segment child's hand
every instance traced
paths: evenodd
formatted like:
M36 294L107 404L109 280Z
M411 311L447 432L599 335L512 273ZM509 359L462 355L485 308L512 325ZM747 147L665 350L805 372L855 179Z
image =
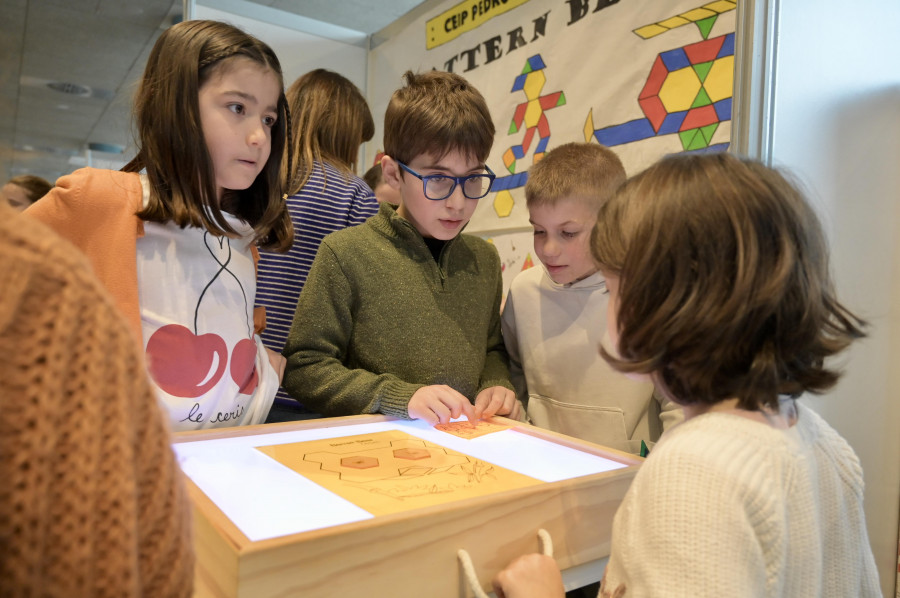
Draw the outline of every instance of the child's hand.
M493 578L492 585L497 598L551 598L555 597L562 598L565 594L563 582L558 566L552 557L539 554L529 554L517 558Z
M476 398L475 403L475 419L487 419L495 415L501 415L509 418L518 420L520 413L520 404L517 400L516 395L512 390L499 386L495 386L484 389L480 392Z
M424 420L433 425L440 423L448 423L451 419L464 415L471 421L476 421L473 408L469 400L463 395L449 386L443 385L433 385L420 388L412 396L408 405L408 413L410 418Z
M278 353L266 348L269 361L278 376L279 384L282 380L286 364L286 360L285 357Z

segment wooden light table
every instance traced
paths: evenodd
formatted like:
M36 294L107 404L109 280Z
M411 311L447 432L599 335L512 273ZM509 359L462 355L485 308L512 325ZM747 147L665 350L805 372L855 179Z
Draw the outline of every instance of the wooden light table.
M175 434L174 448L185 474L193 508L194 540L197 559L195 595L220 597L329 596L417 597L426 593L434 598L471 596L456 555L461 548L469 553L482 588L490 592L490 579L516 556L539 551L538 530L545 529L553 540L554 557L573 586L598 580L608 555L613 516L642 460L634 456L499 417L491 420L511 427L507 430L468 440L442 433L419 421L398 420L375 414ZM401 432L434 446L535 479L529 485L375 516L262 452L265 448L386 432Z

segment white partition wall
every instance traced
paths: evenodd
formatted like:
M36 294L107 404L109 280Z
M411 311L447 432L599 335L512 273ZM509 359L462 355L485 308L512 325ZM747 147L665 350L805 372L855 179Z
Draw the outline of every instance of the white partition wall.
M811 3L771 0L757 0L746 5L755 38L741 57L766 68L737 79L748 86L740 104L751 112L735 116L735 144L750 154L793 171L808 188L830 237L834 273L839 295L848 307L870 321L869 337L852 348L844 360L846 374L835 391L824 397L807 400L848 440L863 461L866 485L865 502L868 528L885 596L900 596L896 583L900 500L900 338L900 62L900 40L895 31L900 18L900 3L895 0L862 0L851 4L834 0ZM744 117L757 123L751 131L742 127Z

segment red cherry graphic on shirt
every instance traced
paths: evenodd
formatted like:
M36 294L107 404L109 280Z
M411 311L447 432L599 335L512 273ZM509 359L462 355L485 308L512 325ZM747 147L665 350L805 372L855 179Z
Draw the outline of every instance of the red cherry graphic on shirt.
M187 328L176 324L161 326L148 340L146 351L149 371L154 380L162 390L176 397L191 398L199 397L214 387L223 375L227 362L227 345L220 336L213 334L196 335Z
M240 394L251 394L256 390L259 380L256 364L257 347L256 342L252 339L243 339L235 345L231 356L230 371L232 378L239 387Z

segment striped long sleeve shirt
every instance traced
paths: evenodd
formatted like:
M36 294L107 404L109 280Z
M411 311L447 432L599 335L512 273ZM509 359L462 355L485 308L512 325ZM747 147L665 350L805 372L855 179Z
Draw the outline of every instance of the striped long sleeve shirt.
M327 163L315 162L310 178L298 194L288 197L287 202L295 232L294 244L287 254L260 251L256 305L266 307L266 328L261 337L265 345L276 352L281 352L292 324L298 298L322 239L328 234L363 222L378 212L378 203L371 190L362 179L352 174L348 175ZM290 398L281 389L277 398Z

